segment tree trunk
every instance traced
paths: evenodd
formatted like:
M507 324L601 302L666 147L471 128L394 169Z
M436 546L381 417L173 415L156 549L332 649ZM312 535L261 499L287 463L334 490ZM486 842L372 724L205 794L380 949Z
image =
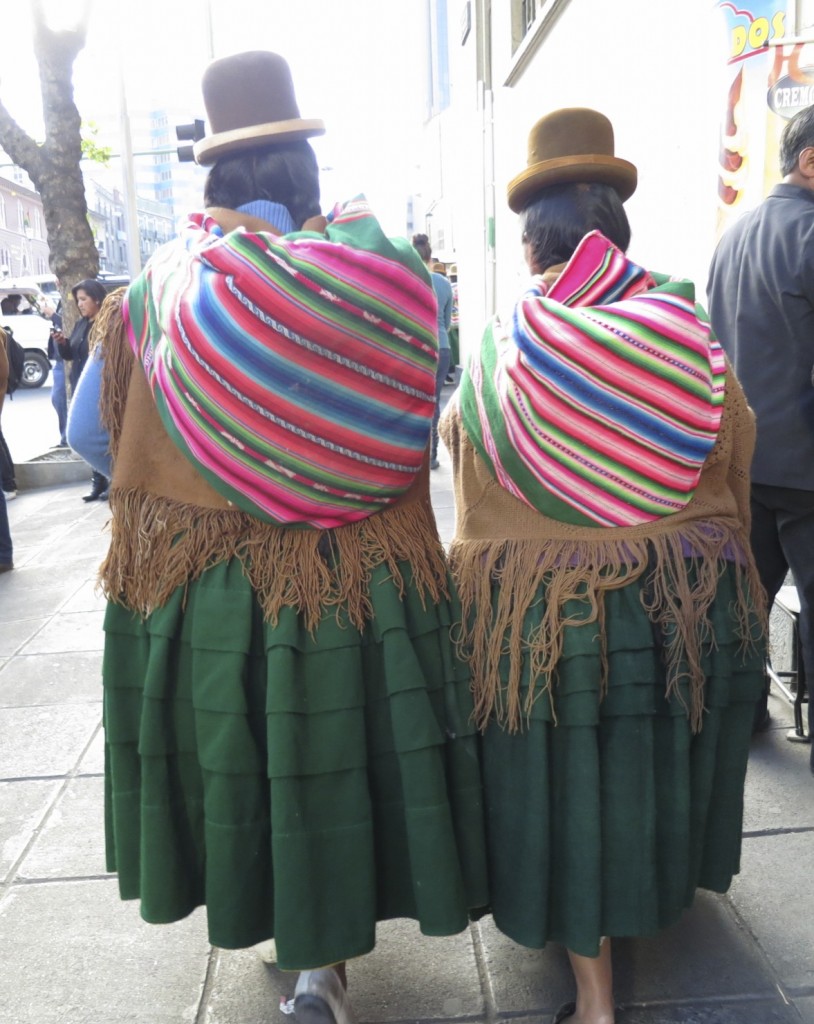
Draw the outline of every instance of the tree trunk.
M74 101L72 74L75 58L85 44L90 4L86 2L83 15L74 30L56 32L46 26L42 0L31 0L34 22L34 47L39 68L46 141L38 144L16 123L0 99L0 143L14 162L28 173L42 200L49 245L51 270L57 276L63 299L63 316L66 334L70 331L78 313L69 290L80 280L95 277L98 271L98 256L89 221L81 164L81 118Z

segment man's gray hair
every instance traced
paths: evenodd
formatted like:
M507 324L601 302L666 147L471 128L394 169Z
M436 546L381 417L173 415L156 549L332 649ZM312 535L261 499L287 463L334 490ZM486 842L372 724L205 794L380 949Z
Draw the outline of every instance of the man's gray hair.
M783 131L780 143L780 162L781 172L784 177L792 173L798 165L799 158L804 149L814 147L814 104L799 112L788 122Z

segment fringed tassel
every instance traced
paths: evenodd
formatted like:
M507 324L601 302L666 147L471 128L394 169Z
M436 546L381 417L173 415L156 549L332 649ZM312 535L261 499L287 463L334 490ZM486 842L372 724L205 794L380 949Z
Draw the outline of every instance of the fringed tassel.
M134 355L127 340L122 310L125 288L120 288L108 294L95 320L91 334L91 344L97 339L102 346L103 361L100 415L102 424L108 432L110 440L109 449L114 458L117 454L127 395L134 363Z
M462 621L457 638L462 653L469 659L474 682L476 722L483 729L493 717L510 732L521 730L539 696L547 694L555 714L555 674L563 651L564 629L598 624L603 695L607 687L608 662L605 629L605 593L641 580L642 604L666 639L667 694L682 699L680 684L688 676L690 692L689 714L693 730L700 730L703 718L704 680L700 654L711 630L708 613L729 554L749 551L744 537L730 524L686 524L672 534L657 535L651 540L548 541L544 546L533 540L453 542L448 556L462 605ZM743 648L756 645L765 633L766 616L761 604L762 592L751 557L744 554L737 566L738 605L734 611ZM545 604L540 624L530 635L525 635L525 615L538 602ZM524 699L521 683L524 663L528 662L528 687ZM565 605L572 600L579 602L579 615L566 614ZM696 555L689 560L683 555L682 539ZM503 679L500 663L506 659Z
M266 621L276 623L282 607L293 606L303 613L308 630L314 631L327 607L346 615L355 628L363 629L371 614L370 581L372 571L384 563L403 592L402 563L409 562L412 583L423 601L436 602L448 594L445 558L430 507L425 501L403 505L333 531L286 529L262 523L240 511L203 509L134 490L112 490L110 500L113 513L111 546L100 571L100 582L108 599L122 604L145 617L165 603L177 588L199 578L207 567L237 556L258 597Z

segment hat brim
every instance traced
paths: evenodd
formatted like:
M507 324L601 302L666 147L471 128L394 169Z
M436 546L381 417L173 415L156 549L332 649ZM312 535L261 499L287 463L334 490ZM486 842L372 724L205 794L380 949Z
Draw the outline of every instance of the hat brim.
M193 147L193 154L196 162L201 165L210 165L226 154L259 147L267 144L297 141L324 134L325 130L324 121L316 119L292 119L261 125L255 125L214 134L195 143Z
M616 157L588 154L580 157L569 156L546 160L527 168L513 179L507 186L508 205L516 213L520 213L541 190L556 184L585 183L599 182L610 185L616 190L623 202L633 194L637 185L637 169L631 162Z

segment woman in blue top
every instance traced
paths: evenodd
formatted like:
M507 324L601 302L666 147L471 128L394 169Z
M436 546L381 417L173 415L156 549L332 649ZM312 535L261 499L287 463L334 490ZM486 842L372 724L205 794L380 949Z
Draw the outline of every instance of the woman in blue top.
M453 300L452 287L444 274L432 270L432 256L430 243L427 234L415 234L412 239L412 243L430 270L438 307L438 323L439 357L436 376L436 405L432 428L431 445L431 469L437 469L440 464L437 456L438 448L438 423L440 412L440 401L442 390L450 366L450 344L448 331L451 323Z

